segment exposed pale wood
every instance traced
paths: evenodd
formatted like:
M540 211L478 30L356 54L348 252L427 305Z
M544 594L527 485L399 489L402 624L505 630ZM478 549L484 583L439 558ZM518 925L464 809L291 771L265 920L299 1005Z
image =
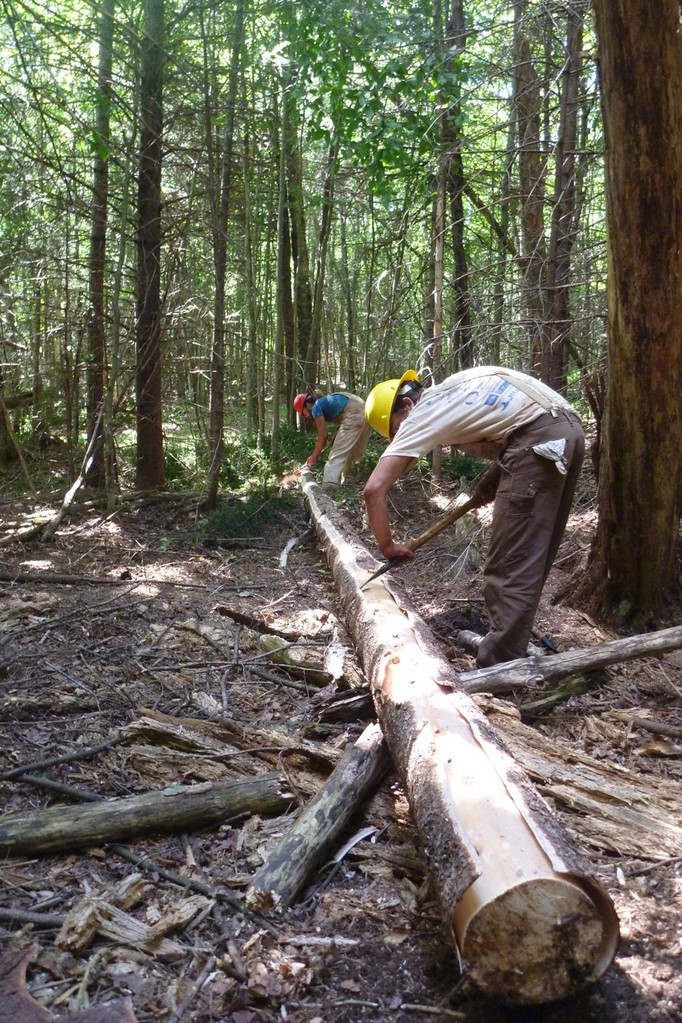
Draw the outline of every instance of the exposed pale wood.
M374 723L366 728L355 743L346 747L341 760L324 786L298 817L293 827L268 853L266 861L253 877L246 899L247 903L260 911L270 908L285 909L293 903L312 872L317 867L367 796L378 784L387 770L390 760L379 725Z
M567 676L606 667L612 664L644 657L657 656L682 647L682 626L605 642L587 649L571 650L551 656L534 656L460 674L458 680L459 685L469 693L488 692L497 694L561 679Z
M409 601L385 577L360 590L374 561L305 469L300 480L339 592L347 623L353 633L389 748L399 772L425 849L448 931L458 947L470 977L484 992L510 1003L533 1004L570 996L603 973L614 958L618 938L618 922L610 899L586 868L571 837L509 755L500 738L470 697L461 691L456 675Z
M170 832L204 828L243 814L274 814L282 812L294 797L284 789L279 774L269 773L258 778L222 783L206 783L194 786L173 785L161 791L132 797L108 800L75 807L56 806L41 810L0 818L0 853L11 856L41 854L123 840L133 836L157 832Z

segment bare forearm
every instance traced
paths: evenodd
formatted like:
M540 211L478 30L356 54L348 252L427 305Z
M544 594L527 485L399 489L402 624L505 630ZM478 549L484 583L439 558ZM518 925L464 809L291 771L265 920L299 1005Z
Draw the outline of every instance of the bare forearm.
M413 553L409 547L395 543L392 536L387 500L388 491L404 470L411 464L412 460L401 456L393 456L381 458L363 489L368 519L371 528L380 549L386 558L401 557L412 557Z
M306 462L310 466L315 464L327 443L328 439L328 434L326 428L324 417L316 417L315 422L317 433L317 440L313 451Z
M380 550L387 556L386 551L393 545L393 541L388 510L385 495L371 492L365 494L365 501L368 521Z

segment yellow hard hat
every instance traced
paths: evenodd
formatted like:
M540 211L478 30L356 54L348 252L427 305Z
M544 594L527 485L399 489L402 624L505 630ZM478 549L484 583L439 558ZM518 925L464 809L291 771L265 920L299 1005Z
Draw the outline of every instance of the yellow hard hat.
M374 429L386 438L390 438L390 419L393 406L398 390L405 382L414 381L418 382L419 378L416 372L410 369L406 371L400 379L393 379L384 381L376 385L367 397L365 405L365 418Z

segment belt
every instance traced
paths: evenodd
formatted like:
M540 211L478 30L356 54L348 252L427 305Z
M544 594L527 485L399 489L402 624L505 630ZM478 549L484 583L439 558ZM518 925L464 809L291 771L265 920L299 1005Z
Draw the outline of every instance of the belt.
M560 417L569 422L574 422L578 425L582 426L580 418L577 413L573 409L557 408L551 411L547 411L542 413L530 422L523 425L510 433L506 439L506 445L513 441L518 439L531 430L548 422L555 422Z

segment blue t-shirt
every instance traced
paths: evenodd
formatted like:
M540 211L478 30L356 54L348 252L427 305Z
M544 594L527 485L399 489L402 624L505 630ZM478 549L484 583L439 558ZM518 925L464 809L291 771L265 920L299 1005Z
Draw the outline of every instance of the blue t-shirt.
M311 411L313 417L323 416L325 421L332 422L343 412L349 400L346 394L339 393L334 393L318 398L313 405Z

